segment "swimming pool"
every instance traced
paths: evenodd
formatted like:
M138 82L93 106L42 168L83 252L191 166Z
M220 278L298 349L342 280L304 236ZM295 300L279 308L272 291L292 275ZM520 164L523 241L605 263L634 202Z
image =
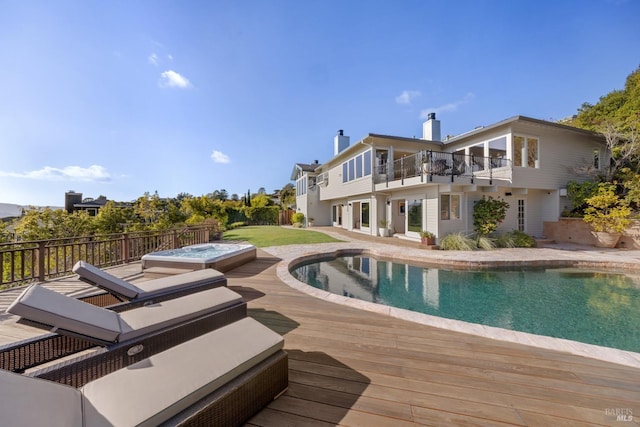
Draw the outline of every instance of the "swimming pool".
M456 270L409 265L380 260L364 255L353 255L295 264L290 273L300 281L335 294L449 319L453 319L533 334L566 339L636 352L640 352L640 278L624 274L573 268L524 268L512 269Z
M212 268L224 272L250 261L256 259L256 246L249 244L225 243L209 243L187 246L182 248L155 252L144 255L141 259L143 269L147 269L155 267L164 267L188 269L197 269Z

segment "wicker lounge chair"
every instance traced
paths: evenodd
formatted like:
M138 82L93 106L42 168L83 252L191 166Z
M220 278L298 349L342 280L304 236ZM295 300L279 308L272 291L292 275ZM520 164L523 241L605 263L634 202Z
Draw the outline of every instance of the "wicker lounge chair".
M30 285L6 311L19 316L22 322L50 330L54 333L0 347L0 368L20 372L46 362L97 346L102 347L102 351L91 357L99 357L102 364L106 360L119 366L124 363L124 359L139 360L212 330L246 317L246 305L238 294L224 287L216 288L119 313L60 294L37 285Z
M253 319L245 318L122 368L115 369L97 377L93 376L78 388L0 370L0 382L10 386L0 388L0 406L3 422L12 425L89 426L138 425L190 425L227 426L241 425L264 406L287 389L288 381L288 365L282 337Z
M84 301L99 306L106 306L113 310L119 311L131 309L152 302L157 302L178 297L202 290L226 285L227 281L223 273L213 269L206 269L193 271L157 279L153 279L135 284L126 281L83 261L78 261L73 268L73 272L77 274L79 279L83 281L106 291L105 293L79 298Z

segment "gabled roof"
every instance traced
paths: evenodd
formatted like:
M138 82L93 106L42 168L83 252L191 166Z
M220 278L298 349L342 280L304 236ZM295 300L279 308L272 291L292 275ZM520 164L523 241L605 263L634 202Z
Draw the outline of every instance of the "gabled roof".
M447 144L460 141L473 136L507 125L518 122L522 122L531 123L537 125L551 127L563 130L579 133L601 139L605 138L600 134L595 132L574 127L558 123L537 119L525 116L518 115L490 125L478 127L472 130L450 138L443 142Z
M321 166L321 164L317 163L308 164L302 163L296 163L294 166L291 176L290 180L296 180L299 172L314 172L317 168Z

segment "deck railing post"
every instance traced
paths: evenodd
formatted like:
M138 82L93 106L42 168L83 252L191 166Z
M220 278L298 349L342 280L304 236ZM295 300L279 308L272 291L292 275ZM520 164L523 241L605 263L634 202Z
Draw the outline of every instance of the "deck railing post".
M125 264L129 262L129 242L128 235L126 232L122 234L121 253L121 258L123 262Z
M39 281L42 282L45 280L45 262L46 242L41 240L38 244L38 248L37 255L38 253L37 266L38 272L37 276ZM23 256L24 258L24 251Z

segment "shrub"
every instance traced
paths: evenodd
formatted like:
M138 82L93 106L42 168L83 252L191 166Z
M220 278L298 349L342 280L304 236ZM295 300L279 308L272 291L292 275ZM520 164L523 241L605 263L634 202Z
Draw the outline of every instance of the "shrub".
M522 248L530 248L538 246L535 239L529 235L523 232L516 230L503 234L496 239L496 245L501 248L513 248L517 247Z
M511 233L504 233L496 238L495 242L497 247L500 248L515 248L516 246L513 236Z
M532 248L537 246L536 240L531 236L521 231L515 230L510 233L513 237L515 247L524 248Z
M478 237L489 235L495 231L506 216L506 211L509 207L509 205L506 201L499 199L495 199L490 196L488 197L484 196L475 203L473 210L474 227Z
M235 222L231 224L230 223L227 227L229 230L234 229L248 225L245 223L247 222L240 221L239 222Z
M598 232L621 233L629 226L630 222L629 218L631 210L625 200L621 199L615 192L615 184L609 183L600 183L596 194L584 200L588 206L584 211L584 222L590 225L593 231Z
M575 217L582 217L584 208L586 207L586 199L592 196L597 192L598 186L597 182L587 181L581 183L574 181L569 181L567 184L567 196L571 203Z
M296 223L300 223L301 225L304 221L304 217L305 218L304 214L300 212L296 212L298 213L294 213L291 217L291 221L294 226L295 226Z
M303 223L301 222L293 222L292 226L295 228L303 228Z
M485 250L490 250L495 249L496 245L493 239L490 238L486 236L478 236L476 239L477 248Z
M469 237L460 233L455 233L444 236L441 240L439 245L442 250L472 250L476 248L475 241Z

